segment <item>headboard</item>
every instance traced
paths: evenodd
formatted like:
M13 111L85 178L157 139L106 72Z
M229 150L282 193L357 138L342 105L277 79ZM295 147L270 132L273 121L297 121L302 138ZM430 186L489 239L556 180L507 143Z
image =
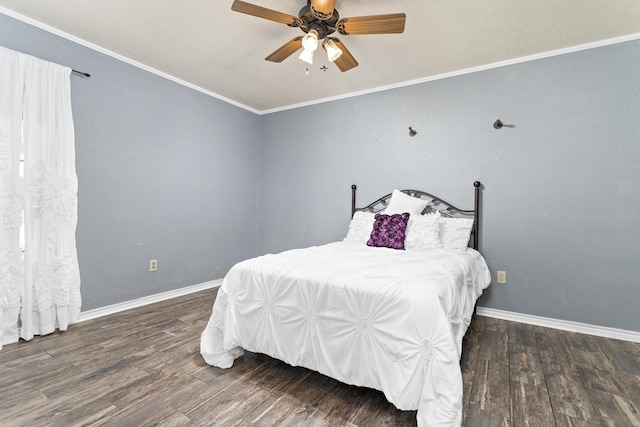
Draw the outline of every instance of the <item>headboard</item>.
M469 246L477 250L479 246L479 239L480 235L479 231L480 207L479 201L481 184L478 180L473 183L474 189L474 208L469 210L460 209L438 197L426 192L418 190L401 190L402 192L414 197L429 201L426 207L421 214L425 214L437 211L443 216L455 218L473 218L474 224L471 235ZM383 210L387 207L392 194L390 193L378 199L372 203L364 207L360 208L356 208L356 195L357 187L355 184L351 186L352 192L352 218L355 211L360 211L376 213Z

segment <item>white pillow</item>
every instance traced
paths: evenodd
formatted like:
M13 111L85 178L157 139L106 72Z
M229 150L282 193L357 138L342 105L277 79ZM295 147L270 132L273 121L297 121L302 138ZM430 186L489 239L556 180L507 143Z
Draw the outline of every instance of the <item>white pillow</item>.
M393 214L404 213L406 212L412 215L420 215L427 205L428 201L413 197L402 192L394 188L388 207L384 211L384 213L389 215Z
M444 249L465 249L468 245L473 224L473 219L440 217L440 240Z
M405 241L405 249L417 248L422 249L438 249L442 247L440 239L440 214L436 210L436 213L432 213L425 215L411 215L407 227Z
M370 212L356 211L350 223L348 232L346 236L343 240L345 242L362 244L366 244L370 237L373 227L375 219L375 214Z

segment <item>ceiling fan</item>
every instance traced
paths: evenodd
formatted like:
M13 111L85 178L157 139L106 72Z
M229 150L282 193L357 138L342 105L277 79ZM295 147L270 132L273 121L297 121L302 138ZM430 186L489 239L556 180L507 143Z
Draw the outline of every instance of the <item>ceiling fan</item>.
M234 0L231 9L235 11L285 24L292 27L299 27L306 35L296 37L289 41L265 58L268 61L281 62L300 49L304 49L298 58L310 64L313 62L313 55L318 46L319 40L323 40L322 45L327 54L330 61L335 63L340 70L344 72L356 67L358 63L344 45L337 37L328 37L335 32L345 35L382 34L402 33L404 30L406 15L402 13L341 18L335 8L336 0L308 0L307 5L300 10L297 17L253 4L240 0Z

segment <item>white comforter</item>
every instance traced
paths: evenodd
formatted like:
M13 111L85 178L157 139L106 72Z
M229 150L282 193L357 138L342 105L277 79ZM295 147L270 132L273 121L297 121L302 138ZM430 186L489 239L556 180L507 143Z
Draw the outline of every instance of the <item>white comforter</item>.
M346 383L381 390L389 401L402 410L418 410L418 426L461 425L463 382L459 363L463 336L467 329L476 301L491 280L486 263L478 251L412 250L403 251L337 242L326 245L267 255L238 263L227 274L214 302L212 315L201 337L201 353L207 363L222 368L230 368L243 349L270 355L295 366L304 366Z

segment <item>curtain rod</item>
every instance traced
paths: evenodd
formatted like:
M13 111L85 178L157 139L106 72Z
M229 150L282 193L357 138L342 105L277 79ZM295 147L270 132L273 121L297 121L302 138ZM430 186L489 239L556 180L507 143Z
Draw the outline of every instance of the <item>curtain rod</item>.
M74 73L82 76L85 77L89 78L91 74L83 72L72 69L72 73Z

